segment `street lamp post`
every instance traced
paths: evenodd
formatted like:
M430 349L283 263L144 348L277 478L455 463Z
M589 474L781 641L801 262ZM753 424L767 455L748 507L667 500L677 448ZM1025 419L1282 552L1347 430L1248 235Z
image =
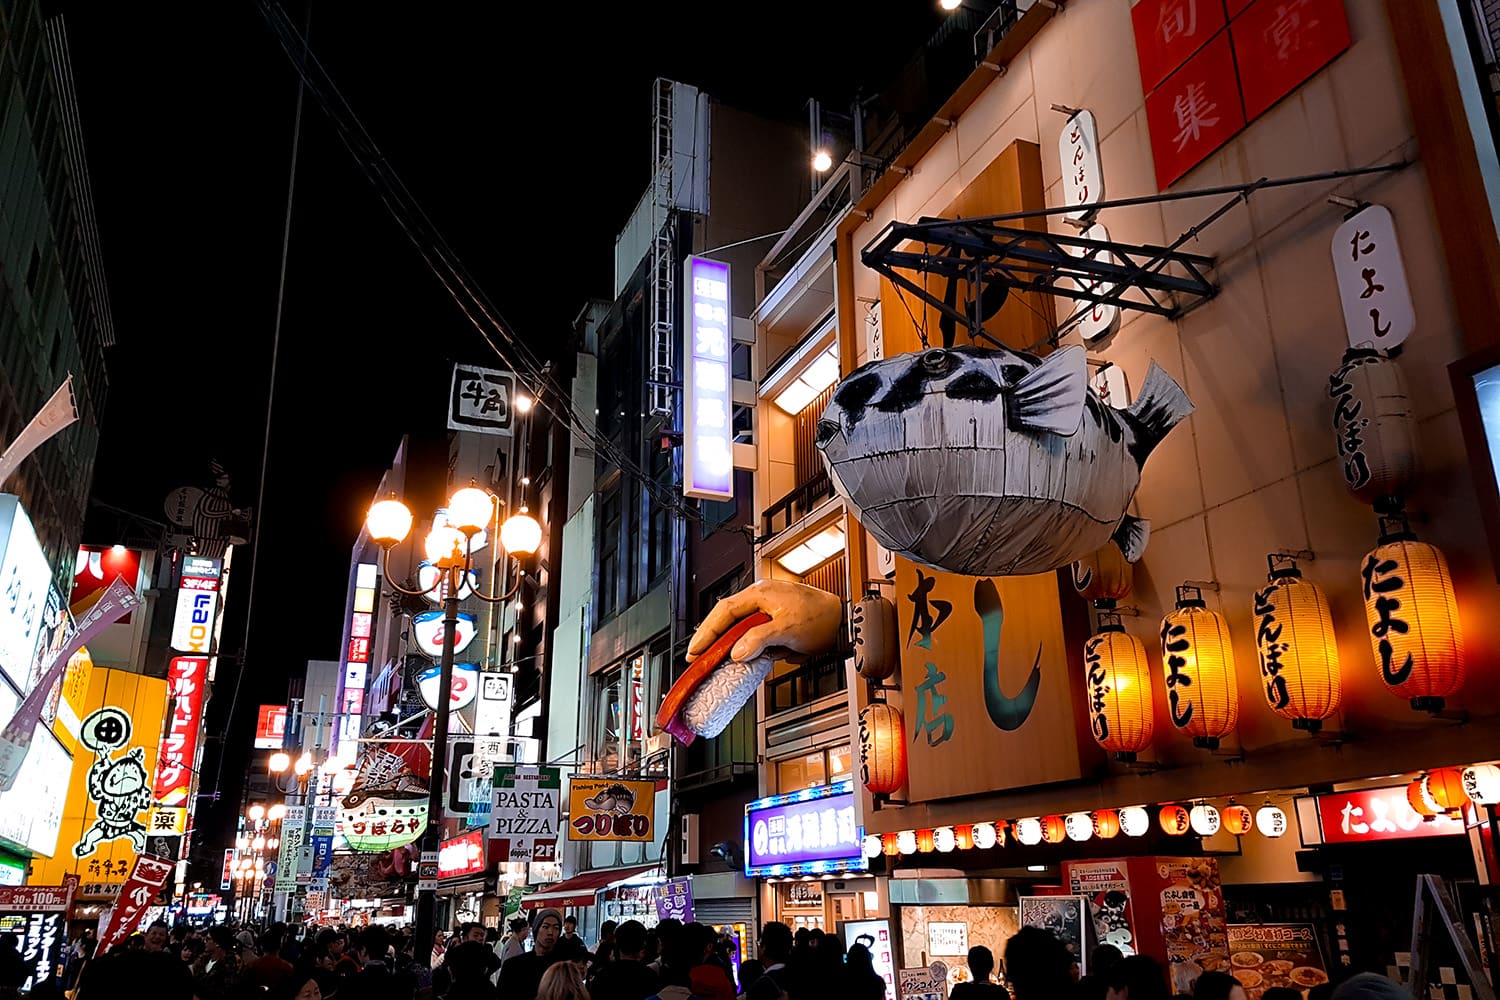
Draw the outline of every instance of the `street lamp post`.
M426 559L438 572L431 586L420 590L409 589L393 580L389 571L389 551L408 536L413 522L412 512L394 495L373 504L366 519L368 534L383 549L382 569L386 582L399 593L420 598L437 591L443 598L443 639L440 659L439 702L435 710L429 782L428 824L422 838L422 854L436 854L440 847L452 682L460 593L470 581L477 536L499 520L500 498L470 483L450 497L445 524L435 524L424 540ZM541 526L523 508L500 526L499 542L511 559L536 552L541 540ZM425 887L418 892L414 948L418 957L433 946L437 891ZM503 595L487 594L471 586L473 595L491 604L504 604L518 592L524 575L518 561L513 582Z

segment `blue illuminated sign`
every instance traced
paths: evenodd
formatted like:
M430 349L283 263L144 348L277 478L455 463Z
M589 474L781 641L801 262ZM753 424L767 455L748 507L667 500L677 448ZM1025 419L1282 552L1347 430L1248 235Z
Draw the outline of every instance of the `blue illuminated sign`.
M746 805L744 838L747 876L781 876L866 870L867 862L862 852L863 828L858 824L852 779L754 801Z

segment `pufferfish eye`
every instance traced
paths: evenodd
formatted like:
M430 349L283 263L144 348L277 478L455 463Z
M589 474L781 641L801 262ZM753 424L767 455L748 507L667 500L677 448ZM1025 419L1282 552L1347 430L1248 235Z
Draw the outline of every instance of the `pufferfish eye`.
M921 357L921 364L925 372L934 376L940 376L946 374L954 368L957 359L949 351L942 349L926 351Z

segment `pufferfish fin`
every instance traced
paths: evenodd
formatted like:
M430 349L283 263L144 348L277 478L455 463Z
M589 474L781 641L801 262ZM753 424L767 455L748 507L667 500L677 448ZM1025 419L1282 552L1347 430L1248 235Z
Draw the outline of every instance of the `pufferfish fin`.
M1119 547L1127 562L1133 564L1139 561L1143 554L1149 540L1150 528L1150 520L1125 515L1111 537L1114 543Z
M1088 387L1086 355L1082 347L1072 346L1054 352L1012 386L1009 392L1010 413L1013 424L1019 428L1034 431L1046 431L1063 436L1074 435L1081 426Z
M1176 425L1194 411L1194 406L1184 391L1168 373L1153 361L1139 395L1123 413L1135 431L1135 438L1130 450L1139 463L1143 464L1151 452Z

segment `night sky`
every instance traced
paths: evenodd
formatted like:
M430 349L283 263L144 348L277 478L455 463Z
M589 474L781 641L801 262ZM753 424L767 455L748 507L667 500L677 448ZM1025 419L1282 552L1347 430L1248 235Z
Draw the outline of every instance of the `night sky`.
M312 8L311 46L373 137L519 336L543 357L563 343L585 298L610 294L613 241L648 181L650 84L659 75L694 84L730 105L805 124L807 97L844 111L858 86L878 91L940 23L934 0L829 0L743 4L333 4ZM107 356L111 390L93 488L96 499L161 521L164 496L177 485L207 485L212 459L229 470L236 505L257 506L296 91L296 73L256 4L77 5L65 9L118 345ZM404 430L441 427L450 361L495 359L406 240L310 98L304 110L266 488L259 512L260 562L247 636L250 548L238 551L222 651L244 649L248 671L228 736L231 759L248 751L255 704L283 699L286 679L307 660L337 657L349 553L369 499ZM211 735L225 732L234 673L226 663L207 717ZM223 806L199 819L210 830L232 818L241 766L225 766ZM211 791L219 744L209 742L203 791ZM299 26L308 14L300 0L285 7Z

